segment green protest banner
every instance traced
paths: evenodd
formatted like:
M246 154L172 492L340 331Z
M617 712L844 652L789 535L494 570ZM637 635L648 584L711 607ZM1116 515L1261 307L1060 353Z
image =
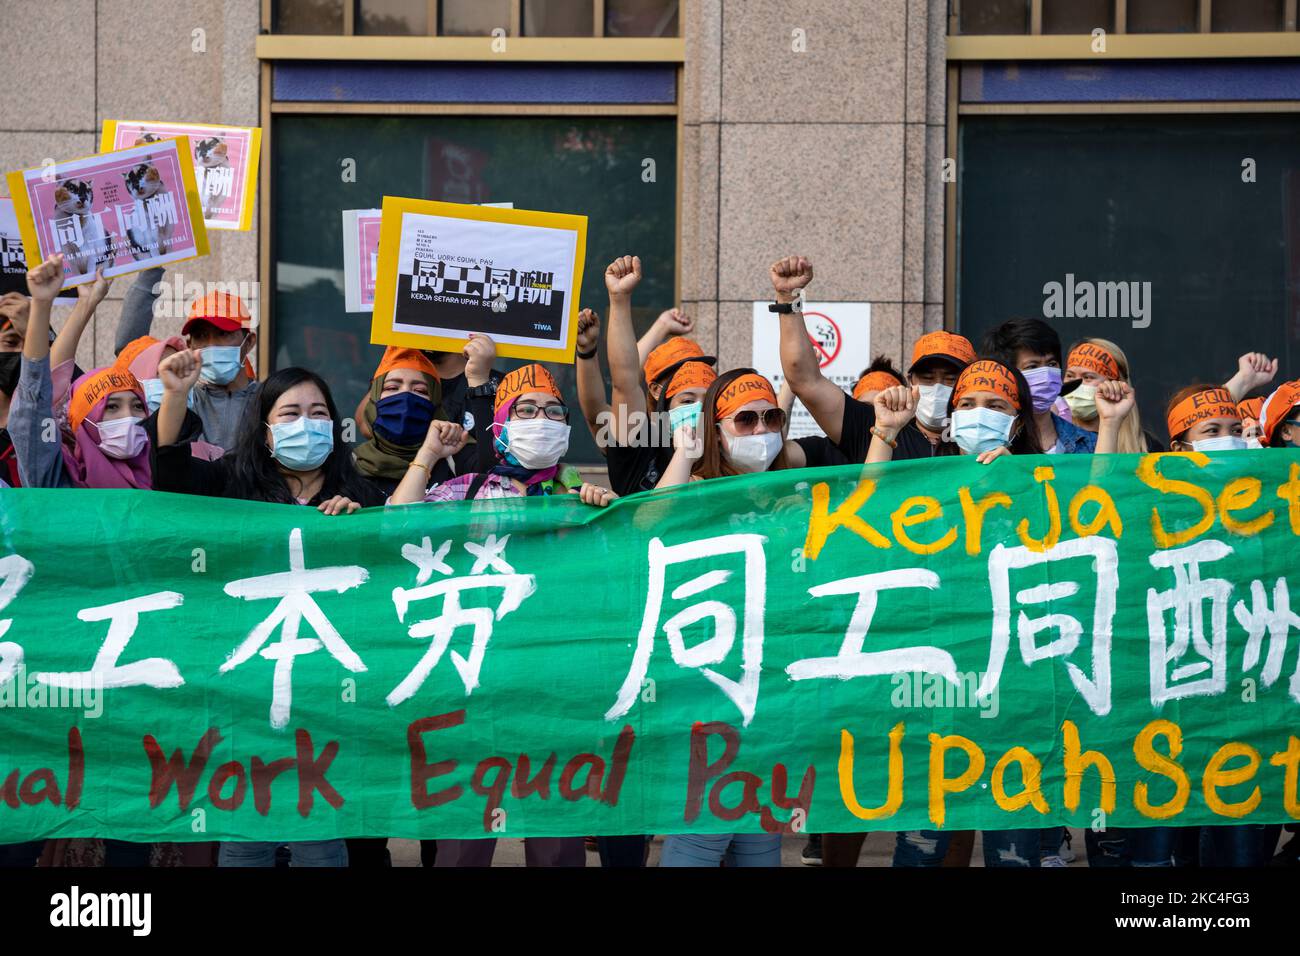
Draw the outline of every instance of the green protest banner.
M356 836L443 837L950 828L1282 822L1297 819L1300 618L1291 610L1288 578L1300 528L1300 455L1274 450L1216 455L1005 457L983 467L967 457L712 480L591 509L570 498L408 506L327 518L312 510L145 492L0 491L0 842L79 835L144 840L296 840Z

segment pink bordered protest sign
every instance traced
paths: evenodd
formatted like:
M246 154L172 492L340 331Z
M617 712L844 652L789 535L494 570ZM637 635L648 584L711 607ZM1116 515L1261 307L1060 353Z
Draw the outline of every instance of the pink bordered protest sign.
M251 230L255 201L261 142L261 128L143 120L106 120L101 139L101 152L118 150L178 136L189 137L205 225L212 230Z
M56 253L64 254L64 288L90 282L99 268L109 277L208 255L208 239L202 216L189 141L184 136L141 146L9 173L7 179L28 263L37 263Z

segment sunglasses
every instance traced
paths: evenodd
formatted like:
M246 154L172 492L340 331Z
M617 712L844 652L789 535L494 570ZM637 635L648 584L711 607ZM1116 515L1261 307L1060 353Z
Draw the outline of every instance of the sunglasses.
M552 404L544 406L529 402L516 402L512 409L512 416L518 419L529 420L537 418L540 413L550 420L558 422L568 422L568 406L561 404Z
M786 418L784 410L774 407L761 412L754 410L742 410L727 418L732 421L737 435L743 435L752 434L759 424L760 419L769 432L778 432L784 429Z

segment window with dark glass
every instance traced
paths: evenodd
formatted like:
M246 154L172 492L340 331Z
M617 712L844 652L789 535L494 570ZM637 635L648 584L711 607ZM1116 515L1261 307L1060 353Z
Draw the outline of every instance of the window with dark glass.
M605 35L612 37L675 37L679 35L679 0L605 0Z
M1127 32L1134 33L1198 32L1198 0L1127 0Z
M1015 35L1028 33L1030 22L1030 3L1026 0L963 0L960 7L960 33L973 35L988 34Z
M522 16L523 36L578 37L594 35L594 0L523 0Z
M439 0L439 34L449 36L490 36L495 29L511 30L511 0Z
M314 35L342 35L344 19L344 0L274 0L272 11L273 29L275 33Z
M423 36L430 34L427 0L359 0L355 25L356 34L381 35Z
M1090 34L1094 29L1113 30L1113 0L1043 0L1042 11L1042 34Z
M1219 0L1211 7L1211 29L1215 32L1268 32L1283 30L1284 10L1284 0Z

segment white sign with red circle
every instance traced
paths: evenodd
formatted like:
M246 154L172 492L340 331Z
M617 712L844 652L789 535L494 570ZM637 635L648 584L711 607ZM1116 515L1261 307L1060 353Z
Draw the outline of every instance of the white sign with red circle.
M870 303L847 303L807 302L804 307L803 320L823 375L847 392L851 392L861 373L870 363ZM781 316L768 310L771 301L753 303L753 366L779 389L784 379L781 367L779 341ZM825 434L801 403L796 401L791 412L789 438Z

